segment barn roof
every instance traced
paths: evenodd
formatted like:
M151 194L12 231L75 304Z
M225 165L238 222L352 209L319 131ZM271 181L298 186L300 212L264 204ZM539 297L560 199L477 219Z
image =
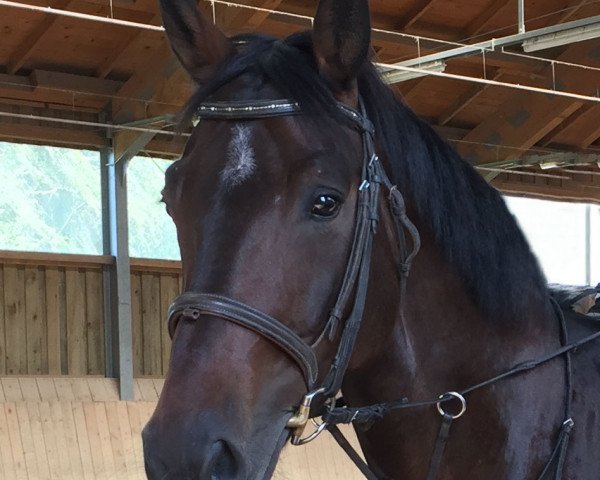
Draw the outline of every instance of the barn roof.
M375 57L385 70L436 67L444 72L397 82L393 87L417 113L428 120L496 186L510 193L600 202L600 40L599 25L600 3L590 0L566 0L524 1L524 23L519 25L518 1L497 0L371 0ZM185 139L170 134L172 115L178 111L191 92L191 84L170 51L160 24L156 0L22 0L22 4L0 0L0 139L97 148L110 145L112 134L117 152L126 152L134 145L142 145L149 154L177 156ZM300 0L264 0L200 1L201 8L228 34L256 31L282 36L308 28L317 3ZM548 31L553 42L537 52L522 44L529 34L538 43ZM143 25L107 23L79 16L64 16L60 11L121 20ZM29 10L23 4L55 9ZM112 130L106 125L120 125Z

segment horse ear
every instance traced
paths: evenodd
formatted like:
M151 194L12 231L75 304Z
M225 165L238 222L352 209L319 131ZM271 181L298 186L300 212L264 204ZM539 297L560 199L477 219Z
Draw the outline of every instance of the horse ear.
M321 74L328 82L335 93L344 96L348 94L356 93L356 79L360 69L367 59L370 45L370 18L367 0L321 0L314 19L313 28L313 44L314 54Z
M233 53L234 47L228 38L200 12L195 0L160 0L160 8L164 27L172 48L182 65L196 82L201 84L207 81L216 67Z

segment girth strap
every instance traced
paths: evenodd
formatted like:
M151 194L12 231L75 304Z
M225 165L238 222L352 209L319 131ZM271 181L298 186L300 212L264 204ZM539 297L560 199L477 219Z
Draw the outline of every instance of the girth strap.
M294 332L282 323L262 312L242 303L226 297L214 294L187 292L179 296L170 307L168 313L169 325L179 317L195 320L202 314L215 315L249 329L270 340L287 353L296 363L300 368L304 376L309 390L313 388L316 382L318 374L318 366L316 357L312 348Z

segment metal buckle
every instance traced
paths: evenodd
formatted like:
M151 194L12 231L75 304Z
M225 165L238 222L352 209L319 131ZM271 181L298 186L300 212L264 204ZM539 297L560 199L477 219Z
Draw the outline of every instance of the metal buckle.
M436 405L438 411L442 416L446 415L450 415L453 420L461 417L466 411L466 401L464 397L458 392L451 391L443 394L439 396L439 399L446 399L447 397L451 397L456 399L460 401L461 405L461 410L456 414L450 414L445 411L442 407L442 401L437 402Z
M296 412L288 421L286 427L292 430L291 437L291 443L294 445L301 445L309 442L318 436L325 427L325 423L319 424L316 430L306 438L301 438L307 424L310 418L310 412L312 401L316 396L325 391L323 387L306 394Z

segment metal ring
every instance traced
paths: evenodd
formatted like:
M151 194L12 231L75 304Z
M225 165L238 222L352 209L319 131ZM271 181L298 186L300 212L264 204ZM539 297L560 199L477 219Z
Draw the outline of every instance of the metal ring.
M461 405L461 410L456 414L450 414L445 411L442 407L442 401L437 402L436 405L438 411L442 416L446 415L450 415L453 419L457 419L461 417L466 411L467 406L465 398L458 392L451 391L443 394L439 396L439 399L444 399L448 397L454 398L460 401Z
M302 438L296 437L292 437L292 445L299 446L304 445L312 441L319 436L326 427L327 427L327 423L324 422L318 425L316 428L311 434L306 437ZM317 422L313 422L316 424L317 426Z

